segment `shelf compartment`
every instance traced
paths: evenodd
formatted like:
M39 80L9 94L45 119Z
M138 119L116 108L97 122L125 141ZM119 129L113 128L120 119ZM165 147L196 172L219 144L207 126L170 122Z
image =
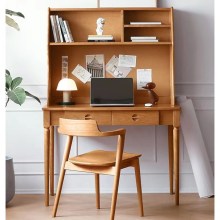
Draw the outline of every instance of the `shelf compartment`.
M124 31L124 41L127 42L131 41L130 38L132 36L156 36L160 43L161 42L170 42L171 40L171 32L169 28L161 28L157 27L147 28L140 28L136 27L138 28L126 28Z
M74 47L74 49L71 47L56 46L50 47L49 60L50 72L50 76L49 76L51 84L50 90L51 98L50 104L54 105L60 100L62 100L62 93L56 90L58 83L61 78L62 67L61 64L61 59L64 54L69 57L69 73L68 77L72 78L75 80L78 90L72 93L73 101L77 103L89 103L90 99L90 83L84 84L79 80L72 74L72 70L79 64L85 68L86 61L85 56L89 54L104 54L104 58L106 63L110 60L113 55L126 54L131 54L137 56L137 67L132 69L128 76L134 79L134 92L135 100L136 104L141 103L145 103L146 99L146 90L137 90L137 86L136 71L137 68L141 69L148 68L152 69L153 73L153 80L156 84L155 92L157 93L160 98L159 103L170 103L170 98L165 99L162 97L170 97L170 86L171 80L170 73L172 66L170 61L171 49L170 45L143 45L141 44L133 46L135 44L129 43L115 46L102 45L101 47L94 46L89 47L89 51L87 45ZM105 77L112 77L107 71Z
M171 23L170 13L170 9L164 10L154 10L148 9L150 10L125 10L124 13L124 24L126 25L130 25L130 22L161 22L163 26L164 25L170 25Z
M113 35L115 41L121 41L121 34L123 30L123 25L121 21L121 11L117 10L115 11L109 10L105 11L97 10L85 10L80 11L74 10L61 11L57 10L55 11L51 11L50 14L57 15L63 18L63 20L67 20L69 23L70 28L73 36L74 41L79 42L86 42L88 38L88 35L96 35L96 22L99 17L103 17L105 20L104 30L103 34L106 35ZM49 40L54 42L54 40L51 27L50 28L50 35Z

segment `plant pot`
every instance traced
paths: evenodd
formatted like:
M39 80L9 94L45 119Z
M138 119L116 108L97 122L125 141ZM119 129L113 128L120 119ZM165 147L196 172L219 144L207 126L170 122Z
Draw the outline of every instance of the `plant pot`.
M6 204L8 204L13 198L15 194L15 179L13 163L13 158L11 157L6 156Z

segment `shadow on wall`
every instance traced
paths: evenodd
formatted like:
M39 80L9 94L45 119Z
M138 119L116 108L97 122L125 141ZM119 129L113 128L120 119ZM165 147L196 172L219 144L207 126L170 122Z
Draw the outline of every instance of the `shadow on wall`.
M191 1L160 0L158 3L158 7L174 7L174 25L175 53L175 76L176 82L209 82L214 83L214 0L208 2L204 0L200 1L199 0Z
M175 66L176 78L178 82L186 81L189 82L204 81L213 82L214 78L214 25L211 18L206 15L179 10L174 10L174 30L175 52Z

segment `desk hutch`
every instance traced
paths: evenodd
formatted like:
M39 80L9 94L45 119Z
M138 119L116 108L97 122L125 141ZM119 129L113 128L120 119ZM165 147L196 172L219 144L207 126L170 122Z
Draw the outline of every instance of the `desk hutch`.
M54 196L54 126L58 125L59 118L83 119L84 120L95 119L99 125L129 125L133 126L144 125L168 125L169 172L170 176L170 193L173 194L175 189L175 204L179 205L179 145L180 107L175 104L174 77L174 49L173 26L173 8L94 8L90 9L60 8L49 8L48 17L48 96L47 105L43 108L44 118L44 149L45 171L45 205L49 206L49 193ZM80 81L70 72L79 64L85 68L85 56L93 54L104 54L105 62L108 62L112 56L121 54L137 56L136 68L133 68L127 77L132 77L134 82L134 93L135 107L90 107L90 82L85 84ZM68 56L69 64L69 72L68 77L74 79L79 90L72 92L72 98L75 103L73 106L60 106L57 104L62 98L62 93L56 90L58 83L61 78L61 60L62 56ZM152 69L152 80L156 85L155 92L159 95L159 100L158 104L152 107L145 107L144 103L148 102L148 98L145 90L137 90L137 82L136 69ZM50 15L57 15L68 21L73 36L74 42L70 43L55 43L53 37L50 21ZM88 35L96 35L96 20L100 17L105 18L104 35L113 35L115 42L87 42ZM159 42L130 42L130 36L156 36ZM158 20L162 24L130 24L130 22L153 22ZM105 77L113 77L106 72Z

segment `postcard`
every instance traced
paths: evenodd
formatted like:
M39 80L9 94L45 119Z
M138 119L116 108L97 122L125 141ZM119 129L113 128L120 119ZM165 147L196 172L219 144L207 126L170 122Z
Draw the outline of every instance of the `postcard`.
M137 90L143 90L143 88L142 87L146 85L148 82L152 82L152 69L137 69Z
M136 56L132 55L119 55L119 61L118 66L125 67L136 67Z
M129 67L122 67L118 66L119 58L117 56L113 55L112 57L106 65L106 71L116 78L124 78L128 75L131 70L131 68Z
M78 64L72 72L72 74L78 78L78 79L84 83L85 83L90 80L91 76L91 73L90 73L84 68L80 65Z
M105 71L104 70L104 55L102 54L99 54L95 55L86 55L86 67L87 71L91 73L91 78L103 78L104 76Z

